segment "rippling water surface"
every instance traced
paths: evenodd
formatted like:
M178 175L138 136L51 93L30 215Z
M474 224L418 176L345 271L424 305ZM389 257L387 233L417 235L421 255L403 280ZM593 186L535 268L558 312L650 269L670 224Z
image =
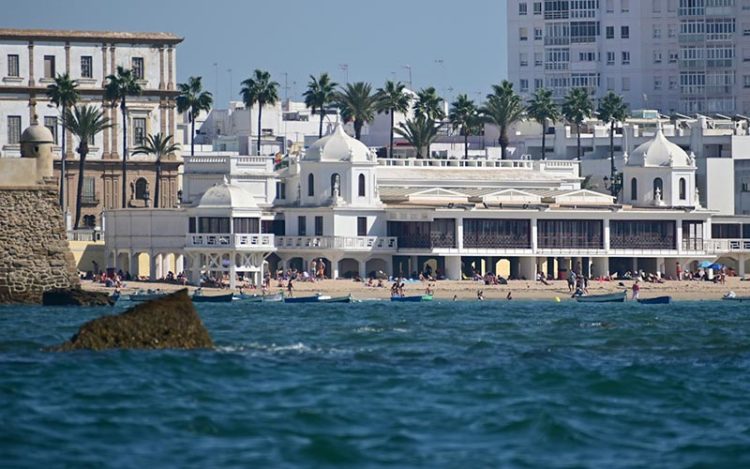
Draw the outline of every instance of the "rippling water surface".
M47 353L40 349L66 340L85 321L112 310L15 307L0 307L0 466L43 467L287 467L291 466L496 467L749 467L750 458L750 308L743 305L701 302L656 306L531 302L394 304L377 302L346 305L206 305L198 308L218 347L208 351L130 351Z

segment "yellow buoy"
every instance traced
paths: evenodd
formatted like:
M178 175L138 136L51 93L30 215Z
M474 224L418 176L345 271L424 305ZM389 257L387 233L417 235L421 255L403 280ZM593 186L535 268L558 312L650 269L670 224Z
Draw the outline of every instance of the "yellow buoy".
M561 302L560 298L559 297L555 297L555 302L559 302L557 303Z

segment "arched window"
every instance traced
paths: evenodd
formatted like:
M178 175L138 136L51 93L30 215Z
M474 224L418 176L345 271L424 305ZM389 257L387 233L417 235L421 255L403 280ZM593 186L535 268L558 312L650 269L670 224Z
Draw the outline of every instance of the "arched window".
M681 200L685 200L687 199L686 186L686 179L684 178L680 178L679 181L679 199Z
M138 178L135 183L135 199L140 200L146 200L149 198L148 183L145 178Z
M366 181L365 176L364 174L360 174L358 178L358 196L361 197L365 197L366 195Z
M656 198L657 191L657 189L662 199L664 198L663 183L662 179L658 177L654 179L653 184L653 197Z
M330 192L332 197L334 196L335 192L339 191L338 192L338 196L339 195L341 194L340 181L340 177L338 173L334 173L331 175L330 182Z
M638 197L637 180L636 178L632 178L631 181L631 189L630 187L631 200L637 200Z
M307 184L308 182L308 196L313 197L315 193L314 184L314 176L313 174L309 174Z

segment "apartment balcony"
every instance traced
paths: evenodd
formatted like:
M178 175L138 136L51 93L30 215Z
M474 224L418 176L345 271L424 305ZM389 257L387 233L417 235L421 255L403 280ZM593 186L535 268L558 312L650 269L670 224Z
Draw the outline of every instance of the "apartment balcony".
M275 250L275 238L273 234L188 234L186 237L186 248L205 249L232 249L248 251L266 251Z
M276 246L278 249L295 250L315 250L334 249L351 251L372 252L396 252L398 248L398 237L364 236L280 236L276 238Z

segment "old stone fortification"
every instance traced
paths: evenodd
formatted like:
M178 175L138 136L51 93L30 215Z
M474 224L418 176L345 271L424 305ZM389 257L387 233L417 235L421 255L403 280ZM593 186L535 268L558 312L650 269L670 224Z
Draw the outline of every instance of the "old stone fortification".
M73 257L68 245L63 215L58 202L58 193L54 185L32 185L34 186L0 187L0 303L42 303L42 292L55 288L75 288L80 286Z

